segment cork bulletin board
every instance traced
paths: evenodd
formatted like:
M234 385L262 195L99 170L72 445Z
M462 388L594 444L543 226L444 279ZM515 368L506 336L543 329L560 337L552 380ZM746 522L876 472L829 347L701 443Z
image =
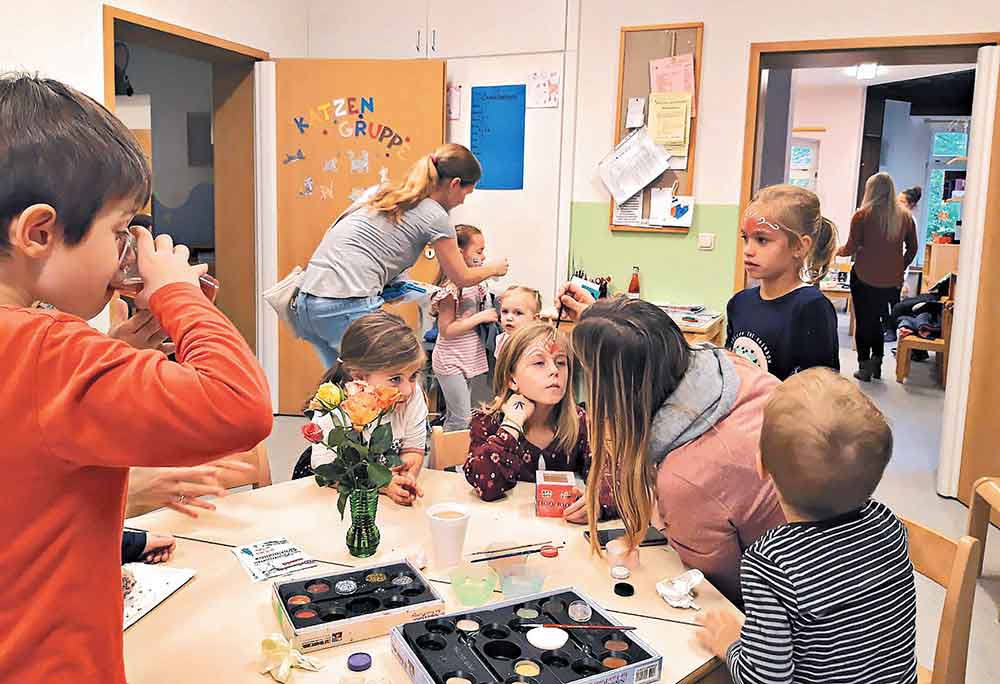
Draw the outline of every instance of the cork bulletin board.
M686 169L681 170L668 169L642 191L642 218L649 218L651 188L671 188L677 182L677 195L691 195L693 191L694 167L697 132L698 111L697 100L701 88L700 77L704 24L699 22L626 27L620 28L620 50L614 138L616 146L630 131L626 127L626 114L630 98L649 98L651 90L649 61L688 54L694 55L694 81L695 87L692 104ZM689 228L661 227L645 227L614 224L614 201L611 200L609 211L609 227L611 231L653 233L687 233Z

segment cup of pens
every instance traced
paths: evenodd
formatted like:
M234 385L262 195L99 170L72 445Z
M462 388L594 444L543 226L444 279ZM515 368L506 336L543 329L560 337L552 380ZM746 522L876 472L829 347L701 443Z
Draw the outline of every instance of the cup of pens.
M143 288L144 281L139 271L138 260L138 242L133 231L131 230L120 237L119 254L120 254L118 268L111 283L111 287L124 297L134 299ZM199 285L202 291L211 302L215 301L220 285L218 280L206 274L201 274L199 278Z

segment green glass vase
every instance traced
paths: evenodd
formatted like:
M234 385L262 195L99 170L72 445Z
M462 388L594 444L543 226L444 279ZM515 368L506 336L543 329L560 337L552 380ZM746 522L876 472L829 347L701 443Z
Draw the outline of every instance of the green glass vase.
M347 532L346 543L351 555L360 558L369 557L375 553L380 542L380 533L376 523L376 517L379 494L378 489L359 489L351 492L350 498L351 525Z

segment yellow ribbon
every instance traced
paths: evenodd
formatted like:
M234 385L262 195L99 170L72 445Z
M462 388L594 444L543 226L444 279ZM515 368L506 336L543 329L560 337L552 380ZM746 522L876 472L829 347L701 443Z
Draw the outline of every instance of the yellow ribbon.
M319 671L324 666L314 658L307 656L292 648L290 643L282 634L273 633L262 640L261 645L262 666L260 672L262 674L270 674L274 680L283 683L288 682L291 677L293 668L297 668L312 671Z

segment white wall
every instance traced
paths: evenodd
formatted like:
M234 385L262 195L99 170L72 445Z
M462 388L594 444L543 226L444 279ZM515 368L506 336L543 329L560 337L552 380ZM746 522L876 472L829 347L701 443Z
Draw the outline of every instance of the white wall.
M885 104L882 145L880 156L880 170L889 173L895 184L897 192L913 186L920 186L926 194L927 177L932 139L932 131L923 117L910 116L911 105L907 102L887 100ZM925 233L927 201L924 197L914 210L914 218L917 224L917 234L920 239L921 247L918 252L917 263L922 263Z
M827 129L821 133L794 133L796 137L819 140L819 163L817 189L823 213L837 225L841 243L845 242L849 232L850 220L856 205L856 198L864 108L865 88L860 86L847 86L831 87L795 85L793 99L793 122L795 127L821 126Z
M212 166L191 166L188 162L188 141L187 114L197 112L211 113L212 109L212 66L210 62L184 57L167 52L139 45L129 45L130 59L127 72L135 93L149 94L151 103L154 193L159 202L171 208L177 208L187 201L193 188L199 184L212 182ZM174 237L203 244L212 242L212 235Z
M104 97L103 64L103 16L101 0L52 0L48 2L19 2L4 0L0 5L0 26L4 27L3 39L0 43L0 70L23 69L39 72L66 82L101 101ZM306 10L301 3L254 0L207 2L199 0L113 0L114 6L263 50L277 57L305 56Z
M769 0L754 7L725 0L708 0L698 3L658 3L645 0L585 0L581 5L579 94L576 135L576 166L573 199L577 201L606 201L608 196L596 174L596 165L613 144L620 26L693 21L705 22L701 91L699 97L695 192L700 203L737 203L739 198L750 42L822 39L842 37L967 33L1000 29L1000 1L974 0L962 6L962 12L934 0L888 0L876 4L867 0L847 0L834 4L812 0Z

